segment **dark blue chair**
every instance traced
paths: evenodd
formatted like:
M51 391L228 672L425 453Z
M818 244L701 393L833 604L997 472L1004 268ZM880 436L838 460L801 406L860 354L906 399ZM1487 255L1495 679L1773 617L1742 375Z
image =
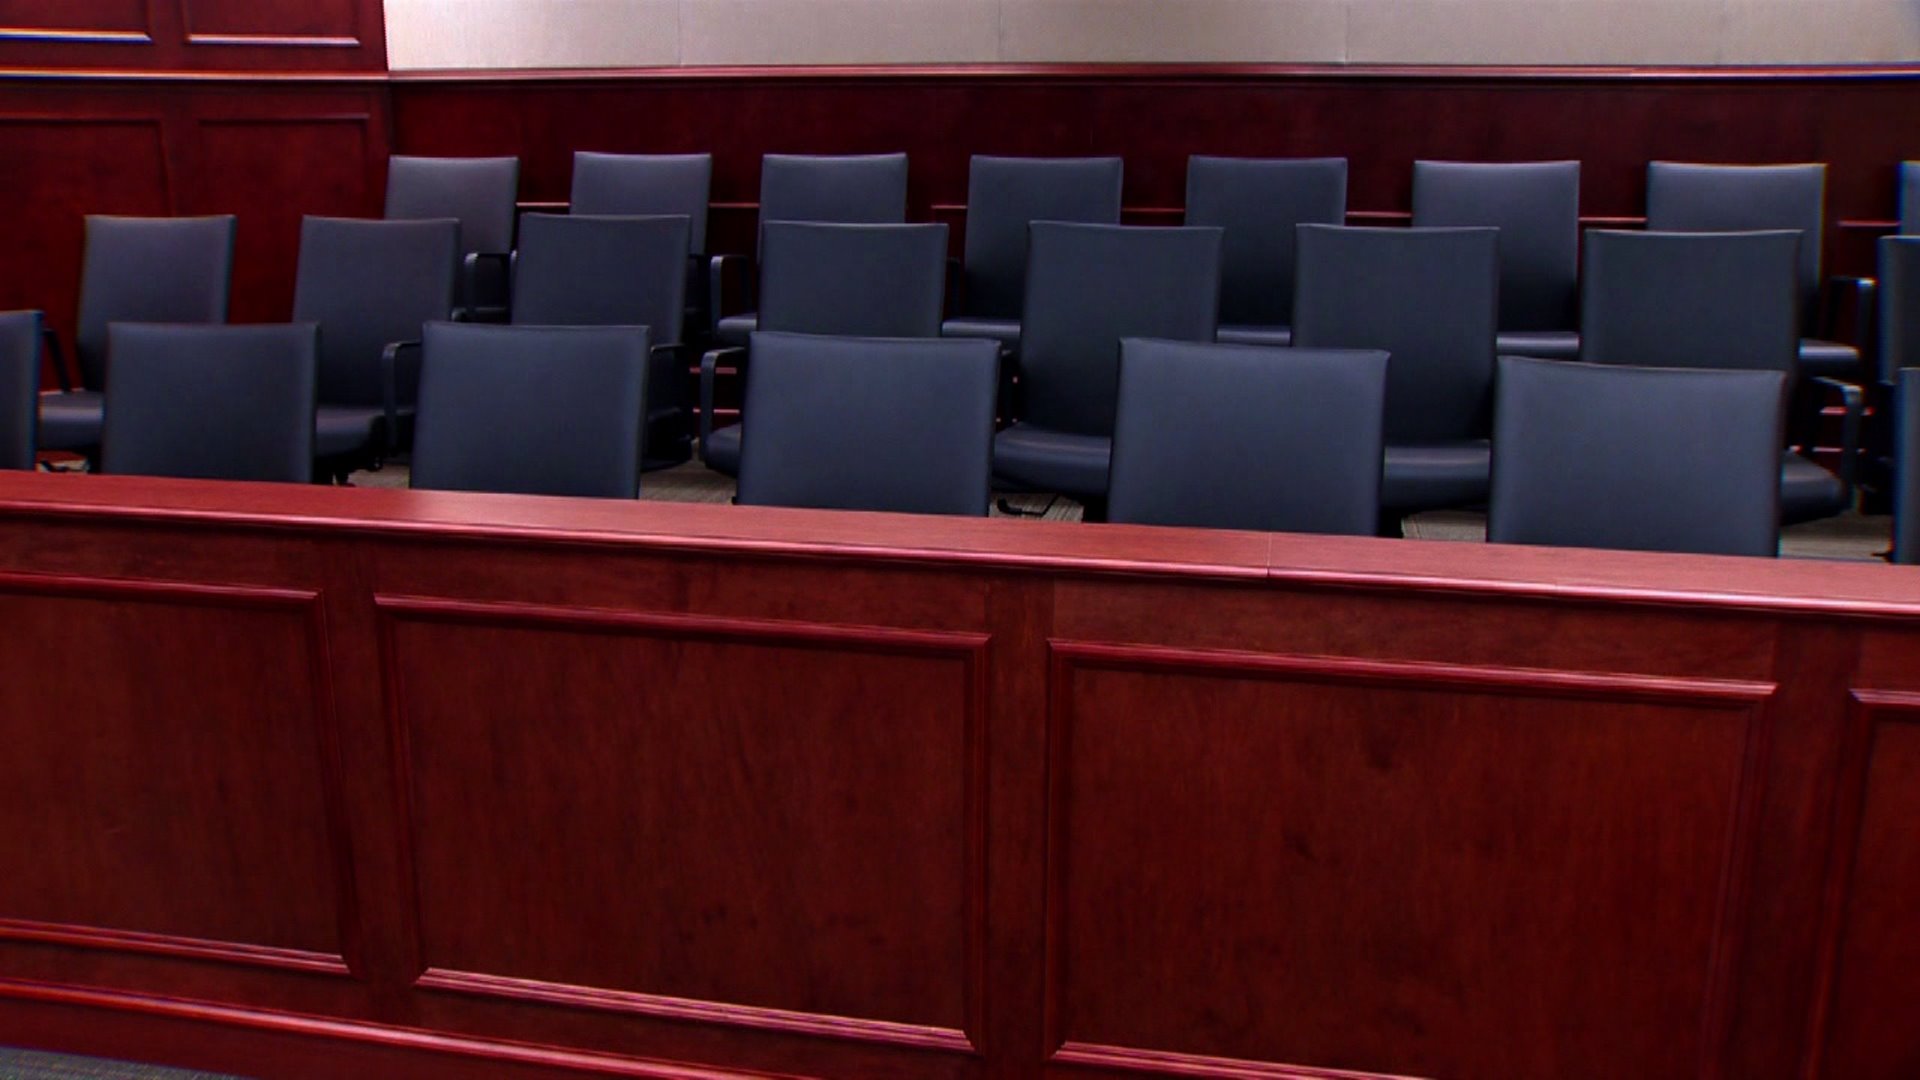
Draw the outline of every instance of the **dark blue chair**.
M1647 165L1647 230L1658 232L1717 232L1795 230L1802 236L1797 260L1799 368L1808 375L1857 380L1863 377L1857 347L1813 337L1821 318L1822 252L1824 235L1826 166L1822 164L1757 165L1713 165L1655 161Z
M1788 380L1786 371L1637 367L1502 357L1499 370L1488 539L1495 542L1761 556L1777 554L1780 513L1779 457Z
M448 318L457 304L460 226L456 220L384 221L310 217L303 220L293 307L294 321L318 323L321 329L315 451L321 472L340 477L406 445L418 375L418 345L424 323Z
M1220 229L1191 227L1158 228L1037 222L1031 228L1016 422L994 438L994 474L1003 484L1065 495L1084 503L1090 520L1104 515L1119 376L1120 340L1137 336L1196 342L1212 342L1217 326L1222 239Z
M1411 229L1300 226L1293 341L1296 347L1382 350L1389 354L1384 430L1386 444L1380 529L1398 536L1397 519L1415 511L1476 504L1486 497L1490 456L1488 440L1498 304L1497 230L1491 228Z
M1384 352L1241 346L1130 339L1122 343L1109 498L1109 521L1277 531L1371 535L1377 526L1383 461L1383 425L1388 358Z
M1578 359L1579 162L1573 161L1501 163L1415 161L1413 170L1412 223L1414 227L1498 227L1501 274L1497 354L1568 360Z
M939 336L945 286L948 228L943 224L867 225L775 222L763 229L763 288L759 324L767 331L850 337L930 338ZM710 351L702 358L700 373L700 444L702 461L714 470L737 477L740 466L740 426L715 426L716 381L721 363L745 365L752 359L749 349L730 347ZM753 377L749 370L745 378L750 389Z
M769 224L780 222L803 222L837 224L903 224L906 220L908 157L905 153L866 155L816 155L766 154L762 160L759 215L761 253ZM745 346L751 333L760 327L755 312L725 315L727 267L741 262L738 256L718 256L711 261L709 290L716 319L713 329L715 340L723 346Z
M35 467L37 410L43 329L42 314L37 311L0 312L0 469L31 470Z
M1891 558L1895 564L1920 564L1920 368L1908 367L1895 372L1895 473L1893 491L1893 543Z
M216 479L309 482L312 472L319 329L313 324L220 326L117 323L109 329L113 362L109 371L102 449L102 471L109 473Z
M971 160L960 303L957 313L942 325L945 336L990 338L1017 350L1027 267L1028 226L1035 221L1063 221L1114 225L1120 221L1124 162L1119 157L1045 158L975 156Z
M1797 253L1801 235L1795 231L1724 233L1668 233L1591 230L1586 235L1583 280L1583 359L1593 363L1635 366L1767 370L1788 376L1790 390L1799 379ZM1858 453L1863 397L1859 387L1825 377L1804 380L1835 395L1846 413L1840 471L1837 475L1796 452L1784 451L1780 462L1781 518L1787 525L1842 513L1851 505L1854 462Z
M644 327L531 327L431 323L425 329L418 421L411 478L414 488L634 499L638 494L649 345Z
M57 339L50 338L61 383L59 391L40 397L38 438L41 449L93 454L100 442L111 322L224 323L227 319L236 219L228 216L187 218L88 217L74 350L79 378L76 386L68 375Z
M1344 225L1347 205L1348 164L1345 158L1261 159L1195 156L1188 161L1185 225L1223 229L1223 255L1218 340L1231 343L1282 346L1290 344L1296 258L1296 227L1302 224Z
M421 220L453 218L459 221L463 272L462 304L470 318L504 321L510 305L510 255L514 246L520 164L517 157L452 158L395 155L390 158L384 217L391 220Z
M694 256L706 254L713 157L709 154L613 154L580 151L574 154L570 209L572 215L599 216L684 216L690 224L689 251Z
M521 223L520 247L515 256L512 322L517 325L620 325L649 327L652 346L647 444L649 467L664 467L686 461L691 455L692 430L688 372L694 361L683 346L690 223L685 216L636 217L528 214Z
M737 500L742 504L983 516L988 510L999 348L993 340L847 338L759 332L752 337L753 370L748 383Z

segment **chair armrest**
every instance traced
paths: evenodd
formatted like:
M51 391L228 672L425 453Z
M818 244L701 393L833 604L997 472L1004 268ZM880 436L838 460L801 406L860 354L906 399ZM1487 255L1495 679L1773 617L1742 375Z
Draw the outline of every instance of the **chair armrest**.
M1860 386L1824 376L1814 376L1807 381L1837 394L1844 408L1842 439L1842 454L1839 473L1850 505L1854 492L1857 460L1859 456L1864 402L1864 392Z
M737 362L745 357L747 350L739 346L708 350L701 358L699 373L699 437L703 450L713 430L714 399L714 382L718 367L723 358L729 358Z
M417 400L422 342L416 340L389 343L383 350L381 361L381 371L388 454L396 453L399 448L399 411L403 399L409 406ZM401 371L401 358L403 354L413 357L409 370Z
M1007 426L1011 426L1021 414L1023 403L1019 398L1021 392L1019 374L1019 352L1015 346L1002 342L998 349L998 361L999 384L997 408L1000 420Z
M964 311L964 265L958 257L948 256L946 262L946 271L944 296L946 317L955 317Z
M74 373L69 370L65 353L57 333L52 327L42 326L43 342L52 359L55 375L62 393L74 390Z
M728 267L739 267L738 273L742 275L743 287L742 292L750 303L750 290L744 286L750 279L751 258L741 255L715 255L709 259L708 295L709 331L717 336L720 320L731 310L747 310L746 304L728 304L725 288Z
M1823 322L1820 328L1822 335L1830 340L1844 340L1857 346L1869 370L1878 374L1875 340L1877 328L1877 304L1878 282L1873 278L1837 274L1827 280ZM1849 335L1839 334L1842 329L1851 330Z
M509 308L493 306L482 307L479 302L479 278L481 261L486 260L500 263L507 282L511 282L514 264L514 253L473 252L465 256L463 267L460 310L466 312L467 318L459 321L483 322L482 313L504 317L509 313Z

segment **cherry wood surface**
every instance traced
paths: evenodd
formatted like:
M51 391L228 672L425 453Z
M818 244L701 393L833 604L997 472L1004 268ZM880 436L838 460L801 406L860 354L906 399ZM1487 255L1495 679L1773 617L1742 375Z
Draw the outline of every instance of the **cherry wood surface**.
M113 72L118 71L384 71L386 67L383 0L8 0L0 5L0 69Z
M1920 577L1908 568L1173 529L12 473L0 477L0 836L0 1041L263 1075L1009 1077L1903 1077L1920 1065L1920 928L1909 915L1920 875L1912 778L1920 762Z

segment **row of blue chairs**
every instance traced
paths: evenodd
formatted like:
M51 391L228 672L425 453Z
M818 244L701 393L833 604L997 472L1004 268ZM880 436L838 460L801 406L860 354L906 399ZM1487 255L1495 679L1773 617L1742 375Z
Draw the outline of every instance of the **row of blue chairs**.
M1499 362L1488 538L1497 541L1760 555L1776 552L1779 515L1778 451L1787 382L1786 372L1678 370L1511 358ZM1228 345L1129 338L1120 342L1108 504L1111 521L1328 533L1372 534L1378 521L1389 414L1389 356L1381 351ZM1001 350L991 340L840 338L757 331L750 341L756 360L744 426L738 500L744 504L981 515L990 505ZM417 488L630 498L639 493L650 342L645 328L496 326L434 322L426 327L411 483ZM316 325L224 326L115 323L101 460L106 473L302 482L313 457L319 330ZM0 374L17 394L40 338L38 313L0 314ZM31 450L14 440L13 463Z
M1499 231L1491 228L1373 229L1307 225L1297 227L1293 341L1309 347L1381 349L1391 354L1384 505L1395 514L1479 502L1488 492L1488 397L1497 338ZM1012 422L995 439L994 473L1007 483L1078 497L1097 515L1106 495L1118 341L1129 336L1205 342L1215 340L1224 236L1218 227L1149 228L1041 222L1030 225L1025 319L999 415ZM1604 363L1797 371L1796 232L1694 234L1595 231L1587 238L1582 356ZM419 327L451 309L457 226L451 219L384 223L309 218L303 232L294 315L320 325L316 457L335 463L378 445L399 450L412 417ZM686 218L530 217L514 274L521 287L511 318L522 325L646 325L653 335L650 422L684 420L688 355L679 339L688 233ZM767 330L840 336L935 337L941 334L946 235L943 225L843 225L776 222L765 227L761 326ZM92 218L79 344L88 386L41 397L39 447L72 450L98 441L111 324L138 321L217 321L224 311L232 219L149 220ZM1813 377L1844 404L1848 431L1838 476L1796 453L1782 456L1783 505L1789 522L1836 513L1848 506L1861 403L1857 386ZM721 426L714 384L722 365L746 366L751 350L722 347L700 359L701 454L711 467L737 474L741 431Z

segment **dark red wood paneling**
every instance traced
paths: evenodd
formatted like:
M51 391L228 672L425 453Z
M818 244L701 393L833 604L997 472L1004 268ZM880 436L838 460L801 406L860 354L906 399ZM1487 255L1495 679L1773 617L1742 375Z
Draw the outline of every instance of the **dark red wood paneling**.
M396 743L407 781L408 830L419 900L421 986L503 999L534 1001L968 1052L978 1015L975 951L981 947L979 841L982 636L799 623L612 614L593 610L381 599Z
M241 221L236 247L236 285L230 316L237 322L279 321L290 317L301 219L304 215L366 216L378 213L380 177L384 174L384 123L368 94L306 94L263 101L255 95L218 94L201 101L185 135L195 141L193 158L198 172L189 205L194 212L239 214Z
M932 220L935 206L964 204L969 154L1120 154L1127 159L1126 205L1138 212L1179 208L1184 202L1185 160L1191 154L1348 156L1351 164L1350 208L1365 213L1404 213L1410 202L1410 164L1420 158L1479 160L1577 159L1584 162L1582 212L1590 218L1635 218L1643 212L1645 164L1651 159L1741 162L1825 161L1831 164L1828 245L1834 272L1871 273L1871 243L1841 228L1842 220L1883 221L1892 216L1894 163L1920 154L1920 137L1904 118L1920 112L1920 73L1662 72L1144 68L685 72L636 72L624 77L399 75L394 88L396 147L411 154L521 154L525 199L564 201L574 149L716 153L715 188L716 212L717 240L730 250L751 250L759 156L770 151L911 153L913 216Z
M686 505L22 474L0 476L0 613L25 636L0 657L0 834L29 839L0 853L0 1041L271 1075L569 1076L1080 1077L1648 1076L1769 1080L1907 1075L1917 1059L1912 769L1920 768L1920 582L1908 568Z
M148 36L150 25L149 7L152 0L8 0L0 9L0 39L38 39L48 42L94 38L139 38Z
M1913 823L1920 818L1920 793L1912 779L1920 773L1920 694L1867 692L1859 695L1859 763L1852 783L1842 786L1842 823L1836 847L1837 905L1819 1024L1814 1030L1816 1066L1809 1074L1826 1078L1896 1079L1920 1072L1920 1051L1910 1036L1920 1025L1920 945L1906 939L1905 930L1914 923L1914 898L1920 887L1920 841Z
M383 0L8 0L0 6L0 67L17 70L118 72L149 71L385 71Z

